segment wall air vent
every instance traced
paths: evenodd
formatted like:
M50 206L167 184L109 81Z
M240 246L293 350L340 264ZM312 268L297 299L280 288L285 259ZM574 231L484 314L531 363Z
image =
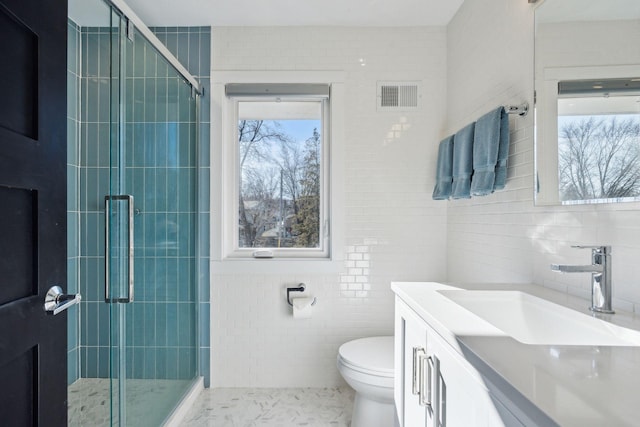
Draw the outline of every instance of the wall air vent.
M419 107L419 100L421 96L419 82L411 81L407 82L378 82L377 87L377 111L404 111L417 110Z

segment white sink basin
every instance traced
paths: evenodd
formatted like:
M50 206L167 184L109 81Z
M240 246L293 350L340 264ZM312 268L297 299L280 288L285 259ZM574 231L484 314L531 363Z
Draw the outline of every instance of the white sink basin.
M624 346L640 346L640 331L624 328L519 291L488 291L442 290L439 293L502 331L507 335L525 344L556 345Z

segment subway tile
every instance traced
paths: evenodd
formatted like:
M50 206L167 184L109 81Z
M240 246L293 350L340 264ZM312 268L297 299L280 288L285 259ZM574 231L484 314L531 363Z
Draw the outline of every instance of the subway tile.
M158 257L156 262L155 275L156 279L153 287L155 296L154 301L157 303L164 302L168 301L167 296L167 264L170 258Z
M178 124L169 122L170 123L166 123L166 133L167 155L167 167L177 167L179 163L178 161L180 154L179 147L179 143Z
M78 323L79 319L77 307L71 310L67 310L67 351L70 352L76 350L79 344L79 340L77 334ZM67 286L66 292L73 292L69 288L69 286Z
M166 59L162 58L163 57L158 57L157 65L157 69L156 76L163 79L163 80L170 76L173 72L173 68Z
M155 132L156 158L154 164L155 167L166 167L168 162L168 131L167 126L163 119L160 123L156 124L155 128Z
M171 51L174 56L177 56L178 44L178 38L177 34L173 33L167 33L166 38L166 47Z
M145 154L144 159L144 166L151 167L155 165L156 157L156 126L152 123L146 123L144 129L145 129L144 138L144 150Z
M196 75L201 75L200 68L201 55L200 46L200 35L197 33L189 33L189 37L188 41L189 47L188 59L187 64L187 68L191 74Z
M78 189L79 181L79 172L80 174L79 167L67 165L67 211L73 211L77 212L79 210L78 201L79 187Z
M67 118L67 163L76 166L79 164L78 153L78 146L79 122L74 119Z
M67 69L77 75L79 74L78 69L78 40L80 35L77 29L74 25L68 25L68 29L67 34L68 34L67 47Z
M155 378L156 370L156 348L152 348L146 347L144 353L144 370L142 376L146 379L151 379Z
M210 302L210 288L209 284L210 272L210 258L201 258L198 260L199 268L199 278L198 283L200 287L199 292L199 302Z
M201 123L199 127L199 139L200 137L199 146L198 161L200 167L210 167L210 146L209 142L210 138L210 123ZM206 181L204 185L208 186L210 182Z
M199 38L200 36L200 46L199 44L200 52L200 68L198 74L200 76L206 76L210 75L211 63L210 64L211 48L211 36L210 32L201 32Z
M80 292L79 281L79 269L80 261L79 257L75 257L71 258L67 258L67 272L68 270L67 279L67 284L66 289L68 293L76 293ZM78 316L76 312L76 319Z
M141 344L145 346L155 346L156 342L157 332L154 327L155 323L155 309L154 304L150 304L146 303L148 304L144 304L144 318L145 330L144 339Z
M199 334L199 345L202 347L210 347L210 305L207 301L206 303L199 303L199 328L198 326Z
M192 125L187 123L179 123L177 126L177 131L179 155L178 166L184 167L188 167L191 165L195 155L195 145L194 141L195 139L192 133Z
M146 352L144 347L134 347L132 354L132 360L128 363L132 363L133 368L132 373L132 378L140 379L144 379L145 365L145 358Z
M143 38L140 34L136 34L134 44L134 55L133 62L134 60L134 65L133 76L145 76L145 43Z
M126 377L127 379L131 378L135 378L134 373L134 348L130 346L128 346L125 350L125 356L126 360L125 361Z
M177 48L175 56L179 59L181 63L189 65L189 33L177 33Z
M110 343L111 317L110 316L110 305L104 302L104 300L97 303L98 332L98 345L108 347ZM114 321L118 321L115 318Z
M209 213L204 213L202 214L198 214L198 225L197 234L193 235L197 237L199 248L199 256L204 257L209 257L210 248L209 239L205 238L210 235L210 229L209 225L210 215Z
M134 226L134 258L136 265L140 265L139 262L143 260L143 258L146 254L145 239L144 237L145 219L147 216L142 209L139 213L134 213L134 218L133 222ZM134 209L141 209L137 201ZM141 197L134 200L141 200Z
M72 118L77 117L77 92L78 92L76 75L69 71L67 71L67 117Z
M168 212L178 212L178 197L175 196L178 194L179 186L179 179L180 173L178 168L170 167L166 171L166 178L167 182L166 193L168 196L166 199L166 208Z
M156 358L155 362L156 362L155 366L156 370L155 375L156 378L167 378L167 349L160 347L156 349Z
M177 347L179 343L179 335L181 331L178 324L178 303L173 300L173 302L168 302L165 307L166 307L166 345L169 347Z
M168 347L166 350L166 358L167 362L166 379L179 379L178 371L179 361L178 348L174 347Z
M155 187L156 182L155 177L155 169L151 168L144 168L143 172L144 174L144 193L142 199L144 209L142 213L150 214L156 211L156 201L158 197L157 190ZM154 224L149 226L156 226Z
M141 302L137 302L132 305L130 310L129 310L132 315L132 322L135 326L131 339L130 346L143 346L145 342L145 335L147 327L145 320L145 306L148 303Z
M99 309L98 305L102 303L87 302L84 308L87 313L85 320L86 323L83 322L82 326L86 332L84 345L90 346L94 346L94 347L99 345L99 336L100 332L99 325L99 315L98 311Z
M195 307L194 303L188 302L190 303L182 303L178 304L178 323L180 332L178 342L178 346L191 347L195 345L195 328L194 319Z
M98 378L108 378L111 371L109 368L110 355L110 351L109 347L98 347Z
M190 379L194 377L195 371L195 353L196 353L194 348L184 348L180 347L178 350L178 375L177 373L179 379Z
M74 383L79 377L79 348L75 348L67 353L67 384L70 385Z
M147 101L146 98L146 88L145 79L141 78L137 78L134 82L133 87L133 121L136 123L141 123L145 121L145 106Z

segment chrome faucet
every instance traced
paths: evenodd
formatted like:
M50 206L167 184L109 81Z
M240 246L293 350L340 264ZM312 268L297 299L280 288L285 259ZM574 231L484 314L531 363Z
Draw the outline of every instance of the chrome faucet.
M551 270L566 273L583 272L592 273L592 283L591 290L592 300L590 310L595 312L613 314L612 305L611 265L611 264L611 246L572 246L573 248L592 249L592 265L567 265L551 264Z

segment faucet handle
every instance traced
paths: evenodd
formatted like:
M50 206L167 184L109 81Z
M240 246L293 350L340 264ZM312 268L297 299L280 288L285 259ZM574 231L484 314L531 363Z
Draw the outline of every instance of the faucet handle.
M611 246L607 245L573 245L570 247L580 249L590 249L595 253L601 253L606 255L611 253Z

